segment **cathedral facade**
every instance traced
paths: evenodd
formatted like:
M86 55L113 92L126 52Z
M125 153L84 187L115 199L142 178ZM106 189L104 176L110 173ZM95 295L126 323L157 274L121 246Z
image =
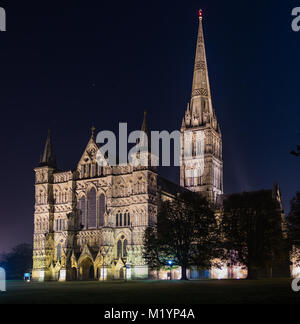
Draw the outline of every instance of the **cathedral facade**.
M223 191L222 136L212 104L202 24L202 12L199 16L199 28L191 100L184 117L181 128L182 152L182 165L180 171L180 186L163 179L154 167L130 166L99 166L96 159L99 147L95 140L94 130L76 169L72 171L60 171L57 167L49 132L41 162L35 170L36 179L35 188L34 240L33 269L32 278L39 281L50 280L64 281L68 280L145 279L150 277L149 269L142 256L144 231L147 227L156 223L159 205L162 200L170 199L186 189L202 193L214 202ZM148 132L146 115L141 130Z

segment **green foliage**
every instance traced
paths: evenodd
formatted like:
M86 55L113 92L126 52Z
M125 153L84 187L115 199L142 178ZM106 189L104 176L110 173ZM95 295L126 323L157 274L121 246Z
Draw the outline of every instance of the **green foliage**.
M13 248L11 252L3 254L1 257L0 266L6 270L6 275L8 280L18 280L23 279L24 273L31 271L32 265L32 257L33 253L32 246L28 244L20 244Z
M248 278L256 278L258 270L272 265L275 258L283 258L284 244L283 238L281 212L280 205L277 200L273 198L271 191L261 191L259 192L244 193L229 196L224 202L224 214L222 220L222 229L224 236L224 245L228 254L227 257L235 263L240 263L248 267ZM235 252L232 260L233 251Z
M291 209L289 214L287 218L288 234L289 239L293 245L300 245L300 192L298 192L291 202Z
M300 156L300 145L298 145L296 151L295 150L291 151L291 154L298 157Z
M157 230L155 227L148 227L145 232L144 239L144 247L143 256L149 266L152 270L156 270L158 271L163 267L166 265L169 256L162 253L161 244L160 239L158 235Z
M291 202L291 209L289 214L287 218L287 222L288 236L290 249L292 252L292 256L297 265L300 266L300 212L300 192L298 192Z
M187 279L186 275L186 271L189 266L197 266L204 269L209 269L213 259L219 256L220 252L220 237L214 211L206 199L195 193L187 192L177 197L172 201L163 202L159 210L157 226L146 231L144 256L151 268L156 269L165 265L169 259L174 259L175 265L182 266L183 275L183 279Z

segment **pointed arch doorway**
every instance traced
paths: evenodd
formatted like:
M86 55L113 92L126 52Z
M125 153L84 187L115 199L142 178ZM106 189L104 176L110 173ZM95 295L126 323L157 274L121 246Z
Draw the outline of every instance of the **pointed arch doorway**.
M88 281L95 280L95 275L94 266L92 261L90 258L86 258L81 262L80 267L81 280L84 281Z

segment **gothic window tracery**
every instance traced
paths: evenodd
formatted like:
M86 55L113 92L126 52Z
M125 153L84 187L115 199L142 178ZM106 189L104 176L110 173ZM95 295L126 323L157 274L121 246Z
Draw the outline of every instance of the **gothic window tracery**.
M88 196L88 228L96 228L97 225L96 220L96 192L95 188L93 188L89 191Z
M120 258L126 258L127 256L127 250L128 242L124 235L118 240L117 247L117 257Z
M106 207L106 202L105 195L103 194L101 194L99 200L99 226L104 226L104 218Z
M116 227L127 227L131 226L131 219L129 211L126 211L124 214L119 211L116 215Z
M61 262L61 244L58 244L57 249L57 261Z
M58 233L59 232L66 230L66 225L65 220L64 220L60 218L56 220L55 223L55 229Z
M130 226L130 214L127 210L124 214L124 226Z
M95 164L92 164L91 167L91 177L95 177L96 173L96 171L95 173L96 168Z
M85 227L86 229L86 200L85 196L82 196L79 201L78 208L80 212L80 222L84 229Z
M120 239L117 244L117 256L118 258L122 258L123 254L122 256L122 242Z
M184 153L186 158L191 158L193 153L193 147L192 138L192 134L191 132L187 132L186 134L185 132L184 143Z

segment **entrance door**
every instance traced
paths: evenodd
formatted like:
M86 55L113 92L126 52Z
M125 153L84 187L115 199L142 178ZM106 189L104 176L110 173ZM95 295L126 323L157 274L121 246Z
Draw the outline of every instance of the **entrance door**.
M95 279L94 274L94 268L93 263L90 258L86 258L81 264L81 280L86 281L93 280Z
M71 271L72 278L72 282L73 281L77 280L77 269L73 267Z
M121 280L125 279L124 270L122 267L120 270L120 278Z

